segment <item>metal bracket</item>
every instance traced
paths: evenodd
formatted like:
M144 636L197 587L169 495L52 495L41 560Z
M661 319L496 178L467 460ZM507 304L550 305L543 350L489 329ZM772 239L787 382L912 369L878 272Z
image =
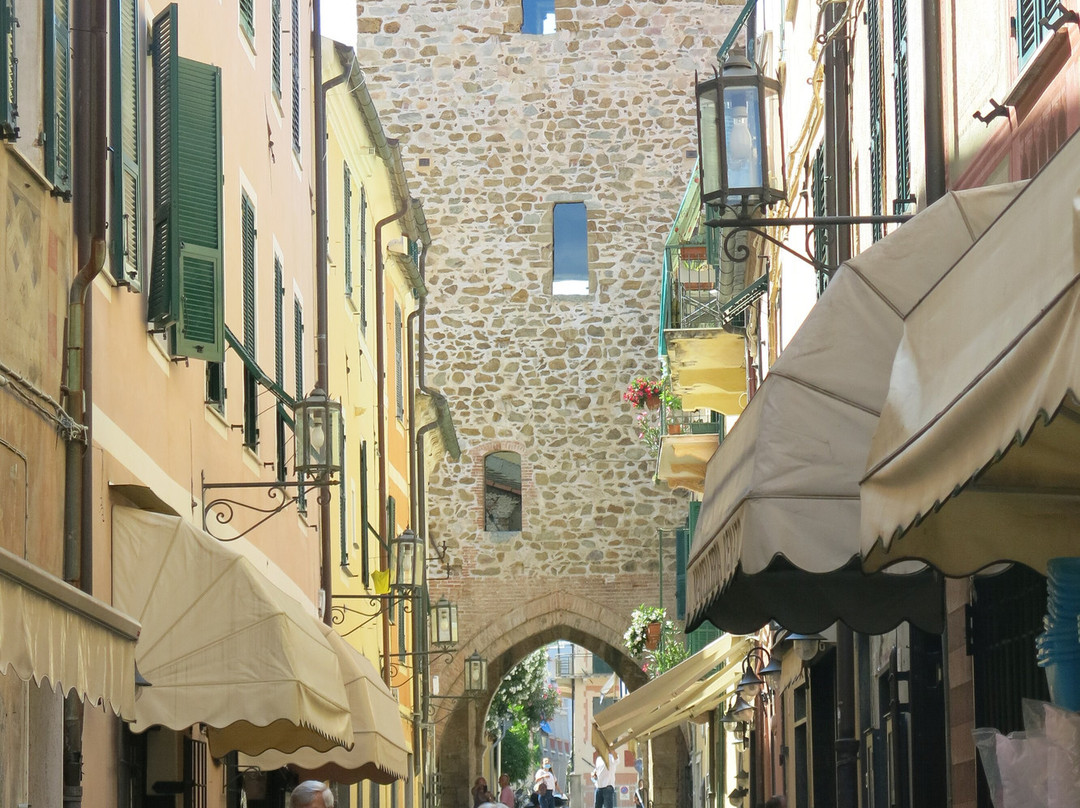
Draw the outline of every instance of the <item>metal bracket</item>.
M992 96L989 100L991 107L991 111L985 114L980 111L975 112L972 117L986 125L995 118L1003 116L1007 117L1009 113L1009 107L996 101Z
M329 495L329 485L340 485L339 481L314 480L310 481L279 481L267 483L206 483L204 471L201 475L202 500L203 504L202 529L216 539L223 542L232 541L245 536L298 500L305 489L318 489L317 502L321 505ZM237 508L262 514L261 518L248 528L234 536L219 536L212 531L212 524L223 525L231 523L236 513ZM235 499L223 496L207 501L206 492L214 490L263 490L274 504L262 507ZM212 512L213 522L207 518ZM297 494L290 494L294 489Z
M1049 29L1055 33L1066 24L1069 23L1080 25L1080 14L1076 11L1065 7L1063 3L1058 0L1039 21L1040 26Z

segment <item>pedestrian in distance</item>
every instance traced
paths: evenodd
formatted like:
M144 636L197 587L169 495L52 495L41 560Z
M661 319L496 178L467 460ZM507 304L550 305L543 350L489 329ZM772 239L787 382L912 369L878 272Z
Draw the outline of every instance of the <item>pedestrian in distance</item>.
M591 776L595 787L595 808L615 808L615 795L614 791L616 758L614 754L609 752L605 761L605 756L597 752L593 771Z
M321 781L315 780L309 780L301 783L292 791L289 800L289 808L334 808L335 803L333 794L327 785Z
M500 787L499 802L506 808L515 808L515 799L513 790L510 786L510 779L508 775L503 773L499 778L498 782Z
M550 759L545 757L542 762L541 768L537 770L534 779L534 785L538 795L539 808L554 808L554 796L558 786L557 781L552 772L552 765Z
M478 808L485 800L486 794L488 789L486 780L483 776L477 777L471 792L473 799L473 808Z

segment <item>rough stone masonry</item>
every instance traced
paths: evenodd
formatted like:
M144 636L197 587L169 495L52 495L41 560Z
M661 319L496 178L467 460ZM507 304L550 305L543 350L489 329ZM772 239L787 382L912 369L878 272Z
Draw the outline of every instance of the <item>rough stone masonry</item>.
M634 605L658 600L660 566L657 529L679 526L687 516L687 497L653 481L654 462L638 441L632 411L620 396L633 375L659 375L657 344L662 248L696 159L694 71L712 71L716 52L743 4L740 0L676 0L632 3L603 0L556 0L556 31L547 35L523 35L521 0L389 0L358 3L360 63L389 135L401 139L413 193L423 201L434 241L427 257L428 313L427 354L428 383L448 396L463 455L429 472L429 538L446 544L455 568L451 579L432 582L432 597L446 594L459 605L462 649L483 638L482 655L520 657L583 616L557 612L585 603L607 623L627 625ZM552 295L552 205L569 200L587 207L589 293L571 298ZM521 532L484 532L484 456L498 450L521 454L523 499ZM454 744L441 743L443 782L468 784L468 761L459 735ZM543 638L526 615L527 604L555 591L570 594L547 620ZM667 546L663 561L665 602L674 607L674 546ZM621 652L598 630L591 649L611 658ZM441 676L443 693L450 692L462 666L459 658ZM472 747L481 742L473 722L454 731L469 732ZM517 626L492 636L493 624Z

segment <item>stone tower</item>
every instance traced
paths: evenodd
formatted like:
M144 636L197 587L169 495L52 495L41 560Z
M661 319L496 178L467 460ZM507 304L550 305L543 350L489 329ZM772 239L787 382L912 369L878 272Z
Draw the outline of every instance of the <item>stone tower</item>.
M426 347L427 384L448 396L462 451L461 461L429 470L428 531L434 543L446 542L454 575L430 583L433 598L445 594L459 606L461 652L445 670L435 666L443 693L461 693L461 658L475 648L489 660L490 687L529 651L552 639L569 638L600 654L634 686L642 675L622 652L620 638L637 603L658 601L662 566L666 606L674 607L674 546L666 546L661 562L657 529L681 525L687 514L687 497L653 481L654 462L640 443L623 391L633 375L660 375L657 340L662 247L696 160L694 71L712 70L715 54L743 4L740 0L670 0L663 2L556 0L546 34L523 34L523 0L381 0L359 3L358 57L389 134L400 139L415 193L423 200L433 242L426 259L428 297ZM463 804L477 767L486 701L442 702L437 721L444 789L443 804ZM587 219L587 284L569 295L553 290L553 210L558 203L584 203ZM500 490L513 489L514 460L520 461L520 520ZM485 457L496 483L485 493Z

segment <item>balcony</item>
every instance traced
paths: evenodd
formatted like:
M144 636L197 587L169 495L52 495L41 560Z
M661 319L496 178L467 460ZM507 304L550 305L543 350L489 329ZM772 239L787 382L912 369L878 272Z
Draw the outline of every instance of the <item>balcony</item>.
M662 431L659 448L657 468L657 478L668 483L671 490L681 488L701 494L704 488L706 466L721 441L724 430L723 420L712 420L710 415L703 411L672 411L664 410L661 417Z

